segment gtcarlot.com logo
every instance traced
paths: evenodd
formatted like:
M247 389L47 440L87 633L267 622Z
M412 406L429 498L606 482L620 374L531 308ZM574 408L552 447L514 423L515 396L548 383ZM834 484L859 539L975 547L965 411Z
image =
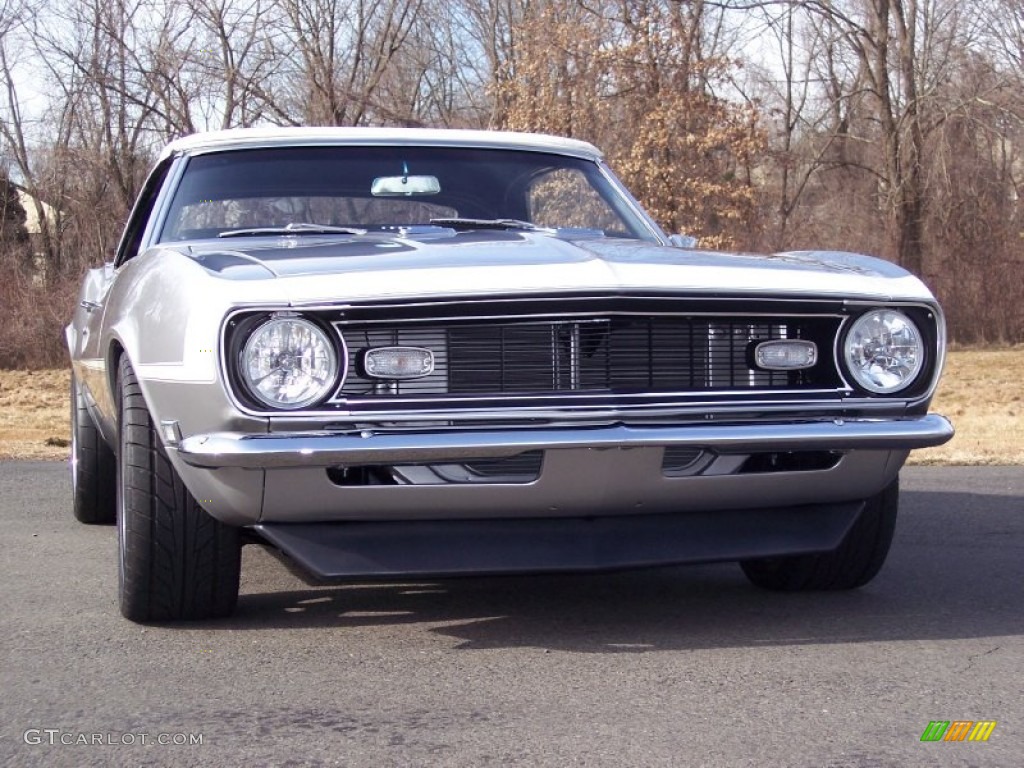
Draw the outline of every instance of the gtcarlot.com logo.
M925 742L946 741L988 741L997 724L997 721L930 721L924 731L920 740Z
M155 733L137 732L111 733L66 731L61 729L45 728L30 728L23 732L23 740L27 745L102 746L131 746L135 745L186 746L203 745L203 733Z

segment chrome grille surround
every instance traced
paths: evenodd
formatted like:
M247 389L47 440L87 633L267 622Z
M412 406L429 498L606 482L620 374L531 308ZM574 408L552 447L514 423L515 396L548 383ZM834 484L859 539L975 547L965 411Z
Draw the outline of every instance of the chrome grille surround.
M706 420L761 421L767 418L832 418L840 407L844 417L889 417L925 407L932 396L942 365L943 322L935 306L927 303L838 299L822 297L683 296L663 293L630 294L610 293L467 298L457 297L348 303L267 304L239 307L224 318L220 364L232 402L243 414L271 416L270 430L303 429L307 423L326 429L470 429L501 424L524 426L645 421L650 423ZM539 391L400 394L397 387L382 387L375 396L368 379L360 389L347 380L320 406L288 413L269 411L246 400L237 380L232 350L248 318L284 310L300 313L334 329L340 335L366 331L375 340L435 331L435 342L441 347L445 325L579 324L580 328L636 318L666 322L680 319L696 323L714 325L785 327L786 336L805 335L803 331L789 332L794 326L818 330L818 361L814 368L801 372L803 382L762 386L756 375L742 387L728 387L729 376L711 376L703 389L675 387L665 390L561 388ZM884 304L909 311L939 351L930 353L930 373L909 391L885 397L861 392L850 384L838 353L851 317ZM354 340L348 373L358 376L359 340ZM442 360L435 375L447 370L446 350L432 350ZM743 383L743 367L732 370L732 382Z

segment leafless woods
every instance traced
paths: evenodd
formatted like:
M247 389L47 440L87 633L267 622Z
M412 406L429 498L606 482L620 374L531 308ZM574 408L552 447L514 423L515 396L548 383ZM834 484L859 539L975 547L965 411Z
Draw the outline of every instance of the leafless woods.
M1024 4L1012 0L324 0L0 0L0 268L4 269L0 366L29 366L60 362L60 333L80 271L109 257L156 149L170 138L203 129L255 125L390 125L506 128L557 133L593 141L667 230L695 234L705 246L772 250L830 248L870 252L901 263L924 277L946 305L954 338L966 342L1024 342L1024 210L1018 195L1024 175Z

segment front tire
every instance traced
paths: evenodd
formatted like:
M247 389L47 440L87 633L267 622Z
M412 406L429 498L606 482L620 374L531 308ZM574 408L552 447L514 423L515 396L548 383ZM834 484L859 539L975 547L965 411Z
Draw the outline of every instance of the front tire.
M119 362L119 448L117 467L120 612L127 618L139 622L207 619L231 615L237 602L240 571L240 542L238 529L219 522L207 513L194 499L171 464L151 418L136 377L125 355Z
M776 591L849 590L865 585L879 572L886 558L893 538L898 508L899 486L897 478L879 494L867 500L865 508L837 549L826 553L744 561L740 564L747 578L757 586Z
M73 512L76 519L82 523L109 525L115 523L117 506L116 497L116 465L114 453L101 436L87 408L85 396L73 374L70 387L71 447L71 464L73 495Z

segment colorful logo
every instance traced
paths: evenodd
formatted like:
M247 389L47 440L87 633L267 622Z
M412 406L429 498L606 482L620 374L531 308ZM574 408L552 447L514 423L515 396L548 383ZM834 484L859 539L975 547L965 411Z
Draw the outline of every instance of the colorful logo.
M923 733L920 740L925 742L946 741L987 741L998 723L994 721L930 721Z

